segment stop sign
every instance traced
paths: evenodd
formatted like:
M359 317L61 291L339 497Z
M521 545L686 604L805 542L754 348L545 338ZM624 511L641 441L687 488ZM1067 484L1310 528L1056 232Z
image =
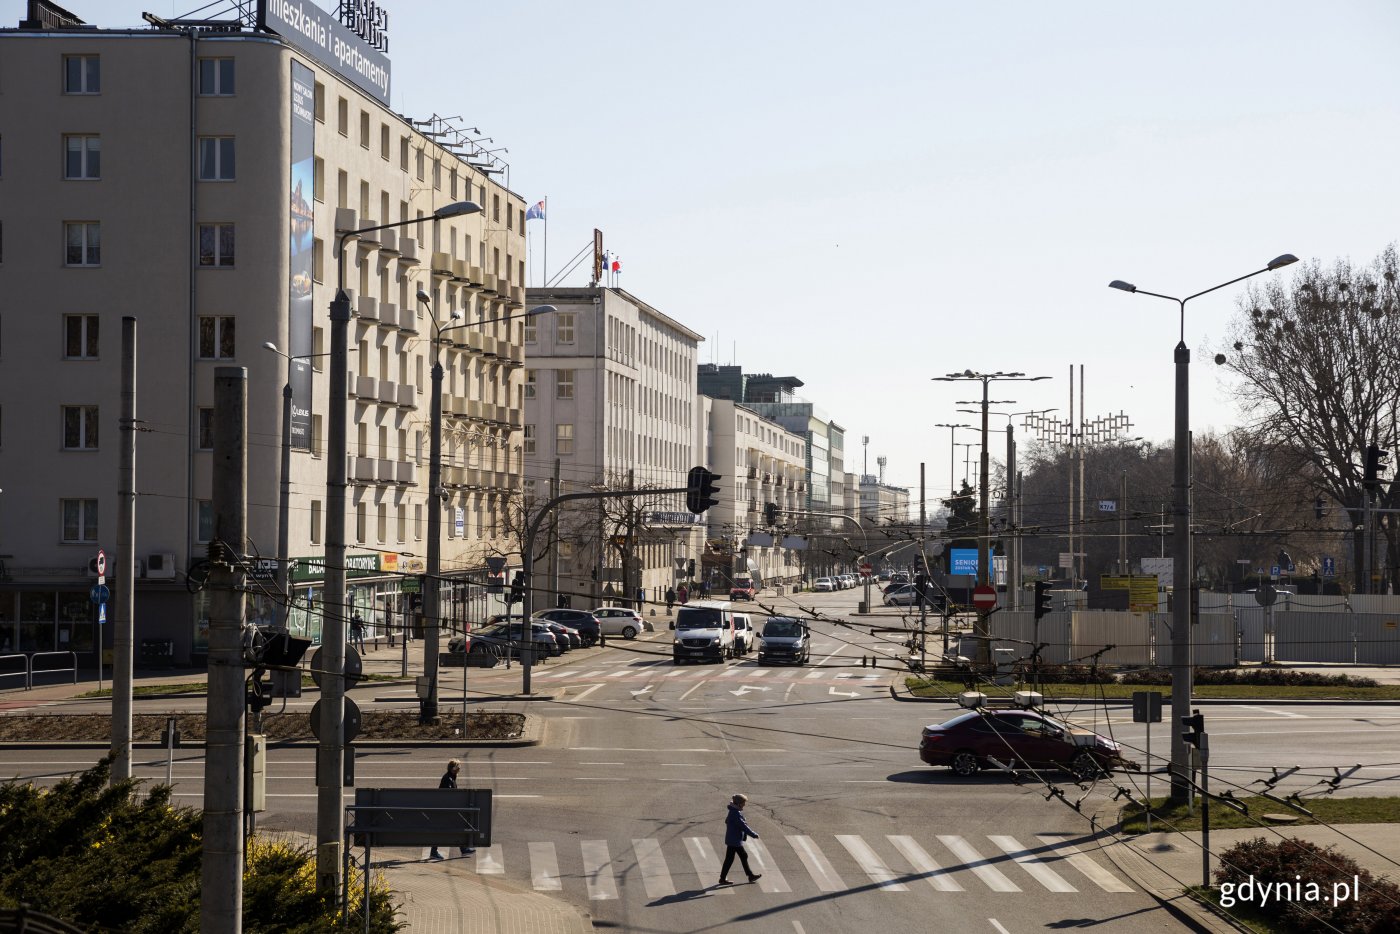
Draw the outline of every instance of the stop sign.
M995 608L997 603L997 597L995 589L987 585L980 585L973 590L972 601L975 607L982 610Z

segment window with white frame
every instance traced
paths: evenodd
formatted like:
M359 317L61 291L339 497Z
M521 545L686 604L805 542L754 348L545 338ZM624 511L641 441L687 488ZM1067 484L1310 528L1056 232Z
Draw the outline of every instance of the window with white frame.
M523 326L523 342L528 343L536 343L538 339L538 331L537 322L533 315L524 321Z
M64 137L65 160L64 165L64 178L72 180L93 180L101 178L101 139L99 135L81 134L71 134Z
M235 263L235 225L230 223L199 224L199 266L204 267L233 267Z
M527 369L525 375L525 379L523 388L524 392L524 398L529 399L536 398L537 375L535 370L531 369Z
M64 315L64 355L66 359L97 359L99 354L99 325L100 319L98 315Z
M235 179L235 139L230 136L203 136L198 139L199 167L199 179L203 181L230 181Z
M231 316L200 316L198 321L199 331L199 359L234 359L236 347L235 336L235 318Z
M63 59L64 69L64 93L69 94L96 94L101 92L100 71L100 57L96 55L65 55Z
M199 407L197 415L198 423L198 436L197 441L199 450L212 450L214 446L214 438L213 421L214 411L212 407Z
M101 235L99 222L65 222L65 265L72 267L89 266L99 266L101 262Z
M98 538L98 499L61 499L62 530L62 542L96 542Z
M556 428L555 455L572 455L574 447L574 424L557 424Z
M235 81L234 59L226 57L218 58L200 58L199 63L199 95L204 96L232 96L235 91Z
M571 369L562 369L556 371L556 399L574 399L574 379L575 371Z
M63 450L95 450L98 446L98 406L81 405L83 406L62 406L63 434Z
M532 456L536 454L536 441L535 426L528 424L523 426L523 454L527 456Z
M557 344L573 344L575 340L575 312L559 312L554 315L555 321L555 338Z

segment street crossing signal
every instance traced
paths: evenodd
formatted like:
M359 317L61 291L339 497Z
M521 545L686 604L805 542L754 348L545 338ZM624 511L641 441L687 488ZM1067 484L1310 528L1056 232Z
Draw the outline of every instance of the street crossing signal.
M1187 729L1181 734L1185 742L1200 749L1202 736L1204 732L1204 719L1199 710L1194 710L1193 715L1180 718L1182 726Z
M722 477L701 466L696 466L689 471L686 498L688 510L694 514L699 515L718 503L718 480Z
M778 504L771 502L765 503L765 525L772 528L778 524Z
M1380 474L1388 470L1389 466L1387 462L1389 455L1389 451L1381 449L1376 445L1372 444L1367 447L1365 456L1364 473L1364 484L1368 486L1377 486L1380 481Z
M518 602L522 602L524 598L524 591L525 583L523 570L517 570L514 575L512 580L510 592L508 599L508 605Z
M1046 581L1036 581L1034 585L1035 589L1034 606L1034 618L1039 620L1052 611L1052 597L1050 591L1050 583Z

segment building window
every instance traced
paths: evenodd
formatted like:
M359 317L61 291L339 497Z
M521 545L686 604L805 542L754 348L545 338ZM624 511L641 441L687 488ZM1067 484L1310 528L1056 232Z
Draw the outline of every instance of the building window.
M64 59L64 91L68 94L100 94L100 58L96 55L66 55Z
M376 524L376 540L379 544L383 544L387 539L387 504L381 503L377 505Z
M101 261L101 249L100 222L65 222L66 266L99 266Z
M63 424L63 450L96 450L98 446L98 406L62 406Z
M324 160L320 157L314 157L313 164L313 197L315 201L324 203L325 199L325 167Z
M64 137L65 145L65 179L99 179L101 175L101 154L100 135L69 135Z
M536 370L526 370L524 386L524 398L528 399L532 399L536 397L536 389L537 379Z
M214 438L213 421L214 411L212 407L199 407L197 412L198 422L198 450L212 450L214 446Z
M98 512L96 499L61 499L62 523L62 541L67 542L96 542L98 537Z
M312 544L322 544L322 501L312 500L310 504L310 540Z
M575 371L571 369L562 369L556 371L556 399L574 399L574 375Z
M407 172L408 168L410 141L408 137L401 137L400 144L400 151L399 158L401 170Z
M323 436L322 423L322 416L318 414L312 414L310 449L312 456L317 457L321 455L323 448L322 440Z
M199 359L233 359L235 355L235 318L231 316L200 316L199 321Z
M64 320L64 354L66 359L97 359L99 347L99 315L65 315Z
M214 512L212 500L201 499L196 502L196 542L201 543L207 543L213 540L215 536Z
M425 178L425 155L424 150L419 149L415 151L415 170L416 178L421 181Z
M343 136L348 136L348 100L342 97L338 101L337 129L339 134Z
M369 113L365 111L361 111L360 116L360 147L367 150L370 148L370 118Z
M234 92L234 58L201 58L199 62L199 94L203 96L232 96Z
M573 424L557 424L556 430L555 455L571 455L573 452Z
M536 343L538 339L538 325L532 316L526 320L523 325L523 341L526 343Z
M526 457L535 455L537 451L535 431L535 426L527 424L523 426L523 453Z
M561 312L554 315L556 329L555 338L557 344L573 344L575 340L575 312Z
M363 544L366 540L366 533L367 515L366 504L360 503L355 505L355 521L356 543Z
M423 536L423 525L422 504L414 504L414 541L421 541Z
M385 161L390 160L390 132L388 124L381 124L380 144L381 154L381 158Z
M325 86L319 82L315 82L313 91L314 115L317 122L324 123L326 110L325 99Z
M492 199L492 205L493 209L492 220L495 224L500 222L500 196L497 194L493 194Z
M313 240L313 281L318 282L323 282L324 256L324 241L318 237Z
M200 224L199 229L199 265L203 267L232 267L235 263L235 228L233 224Z
M232 181L235 177L234 137L211 137L199 137L199 179L203 181Z

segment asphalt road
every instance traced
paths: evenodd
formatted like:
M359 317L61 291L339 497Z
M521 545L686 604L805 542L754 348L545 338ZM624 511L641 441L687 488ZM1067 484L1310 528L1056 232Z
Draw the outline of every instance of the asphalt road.
M887 690L891 671L861 667L861 657L901 655L900 641L827 622L815 624L812 665L802 668L760 668L750 657L721 665L672 665L664 616L657 632L632 642L615 641L536 669L533 687L553 700L519 701L520 669L468 670L470 704L525 710L545 720L544 743L533 748L472 750L458 786L491 788L496 802L493 846L448 864L451 872L496 874L587 907L601 926L632 931L724 931L743 924L762 931L844 932L878 925L880 930L952 929L1010 933L1069 927L1143 931L1179 930L1182 926L1096 852L1087 816L1121 783L1141 792L1142 776L1125 774L1083 789L1062 773L1044 776L1064 799L1032 776L1019 785L1004 774L986 773L967 780L921 765L917 752L919 728L955 715L950 705L896 702ZM1214 784L1252 781L1276 766L1307 765L1284 789L1293 791L1331 775L1330 766L1368 763L1340 793L1395 794L1397 781L1355 782L1400 774L1400 709L1258 704L1208 708ZM261 829L314 832L316 800L312 749L274 749L268 767L268 811L258 816ZM363 749L356 763L359 786L434 786L452 749L380 748ZM726 800L740 790L751 797L746 815L762 838L751 846L764 872L758 884L716 889ZM45 783L92 763L98 751L7 751L3 771ZM1146 737L1125 706L1083 708L1056 711L1138 748ZM204 762L198 750L177 751L173 774L178 801L199 805ZM854 614L859 590L801 597L798 604L869 625ZM400 685L356 692L360 705L413 702ZM139 750L136 774L163 782L167 768L163 753ZM442 685L445 716L460 702L459 671L447 671ZM1166 750L1168 724L1157 724L1153 753ZM423 858L421 851L375 852L389 859Z

